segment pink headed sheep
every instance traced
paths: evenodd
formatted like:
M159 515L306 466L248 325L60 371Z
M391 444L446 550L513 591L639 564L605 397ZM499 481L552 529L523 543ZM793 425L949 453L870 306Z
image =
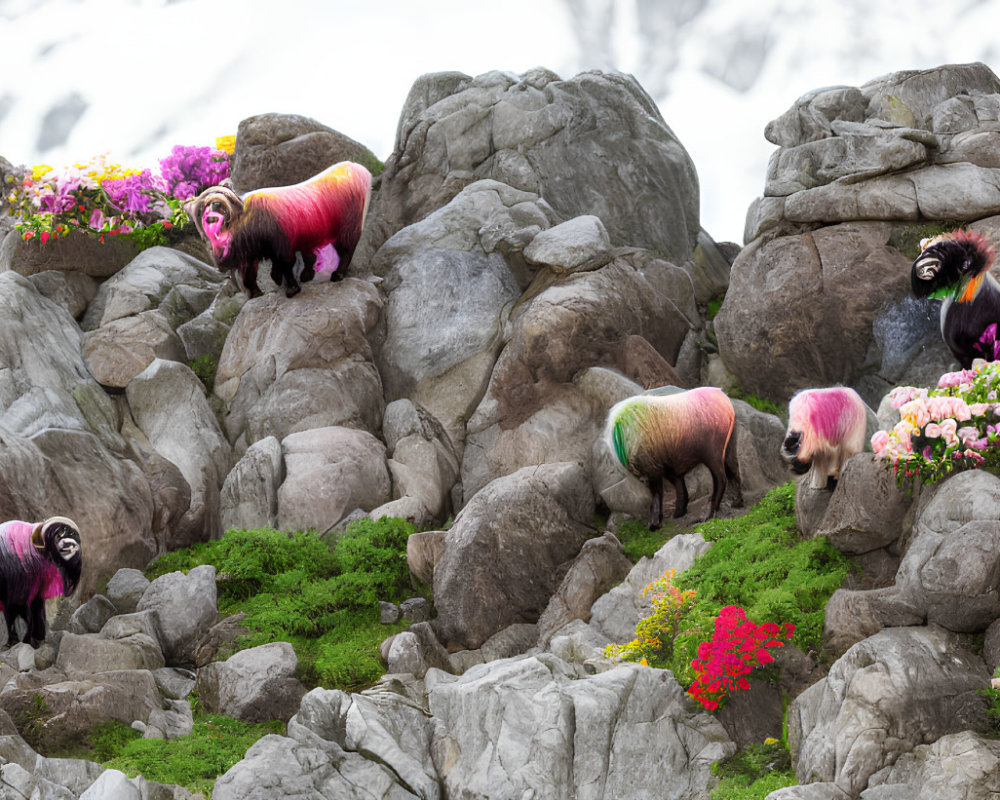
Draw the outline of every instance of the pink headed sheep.
M866 409L863 401L854 390L845 386L819 389L805 389L795 394L789 404L789 420L787 433L781 448L781 455L796 474L810 473L809 487L815 489L825 488L831 480L838 480L842 466L848 458L863 451L866 439Z
M727 485L725 462L726 451L735 425L735 413L731 400L719 389L708 386L669 394L645 394L632 397L618 403L610 409L605 432L605 440L620 462L635 475L646 480L652 494L649 527L652 531L663 524L663 478L673 483L676 495L674 518L687 514L688 496L684 476L698 464L705 464L713 476L713 490L707 520L717 512Z

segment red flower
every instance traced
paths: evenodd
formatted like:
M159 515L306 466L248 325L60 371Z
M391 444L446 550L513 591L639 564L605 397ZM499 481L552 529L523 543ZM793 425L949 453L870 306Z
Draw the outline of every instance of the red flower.
M35 230L28 230L23 233L23 238L25 241L29 240L33 238L35 234Z
M40 235L40 239L43 244L46 243L50 236L49 232L45 231L42 231Z

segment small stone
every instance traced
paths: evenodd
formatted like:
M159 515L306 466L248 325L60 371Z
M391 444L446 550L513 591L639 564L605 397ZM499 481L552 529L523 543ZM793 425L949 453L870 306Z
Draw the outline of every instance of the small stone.
M421 622L429 620L431 615L431 609L430 604L424 597L416 597L405 600L400 604L399 609L403 618L411 622Z
M400 607L392 603L381 601L379 602L381 624L395 624L400 620L402 613Z

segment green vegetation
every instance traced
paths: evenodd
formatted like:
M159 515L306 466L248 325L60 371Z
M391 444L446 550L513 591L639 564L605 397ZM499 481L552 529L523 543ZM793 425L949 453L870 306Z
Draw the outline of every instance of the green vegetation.
M239 642L240 649L274 641L288 641L294 646L299 662L300 677L306 684L351 690L371 685L383 674L377 647L388 636L406 625L386 626L379 622L378 600L399 602L411 593L406 557L406 540L414 528L404 520L384 518L377 521L363 520L353 522L332 547L313 531L291 535L270 529L228 531L220 540L196 544L190 548L161 556L145 572L150 579L174 570L186 571L203 563L216 566L220 614L247 613L243 625L251 632Z
M192 734L169 741L158 739L144 739L140 733L120 722L103 723L96 726L81 744L70 750L49 755L53 757L77 757L97 761L107 768L118 769L130 777L141 775L149 780L166 784L177 784L210 797L215 780L242 759L247 749L265 734L283 734L285 725L278 721L263 723L244 723L225 716L207 714L196 711Z
M988 704L987 713L988 722L983 734L992 738L1000 738L1000 688L995 688L991 687L985 689L980 692L986 699ZM994 672L994 678L1000 678L1000 666Z
M681 625L681 632L675 640L671 668L682 684L689 685L695 677L689 663L696 657L698 644L711 638L716 617L723 606L734 605L744 608L749 619L758 622L792 623L796 627L792 642L805 651L821 651L821 637L826 603L834 591L842 585L851 568L851 562L823 537L803 540L796 528L794 509L795 484L791 482L771 491L755 506L742 517L709 520L698 527L706 539L715 543L690 569L678 575L674 583L680 590L695 589L696 599Z
M888 244L910 260L915 260L921 251L920 244L921 239L929 238L964 227L963 223L952 220L946 220L935 223L928 223L917 225L895 225L889 239Z
M794 510L795 483L790 482L771 491L742 517L716 518L697 527L713 545L690 569L676 575L671 582L679 593L694 591L693 600L684 602L680 618L658 634L645 625L639 644L648 639L656 647L633 647L636 657L645 656L651 666L671 669L681 684L689 687L696 678L691 662L697 657L698 644L711 639L720 610L728 605L743 607L748 618L757 623L790 623L796 627L792 642L805 651L820 652L825 606L831 594L840 587L851 569L851 562L824 538L803 540L796 528ZM631 555L658 550L658 542L641 533L640 522L631 520L623 526Z
M681 530L667 520L659 530L650 531L646 522L636 519L629 519L622 523L615 535L622 544L626 556L634 563L638 562L643 556L652 556L670 539Z
M791 766L790 754L786 746L776 740L770 739L763 744L750 745L735 754L712 765L712 773L720 777L719 785L711 792L710 800L762 800L771 792L777 789L798 784Z
M772 414L778 417L783 421L787 421L787 407L766 399L757 396L747 391L741 385L735 384L726 388L727 393L731 399L737 399L746 402L754 408L762 412Z
M213 391L216 372L218 367L218 358L213 354L205 354L189 361L189 365L199 379L210 393Z

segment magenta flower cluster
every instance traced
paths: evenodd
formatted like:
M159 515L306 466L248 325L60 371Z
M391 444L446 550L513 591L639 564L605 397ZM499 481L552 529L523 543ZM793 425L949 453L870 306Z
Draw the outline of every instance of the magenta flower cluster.
M220 184L229 177L229 161L225 152L208 147L184 146L176 145L168 157L160 160L160 171L165 187L165 191L177 198L185 200L195 196L206 188Z

